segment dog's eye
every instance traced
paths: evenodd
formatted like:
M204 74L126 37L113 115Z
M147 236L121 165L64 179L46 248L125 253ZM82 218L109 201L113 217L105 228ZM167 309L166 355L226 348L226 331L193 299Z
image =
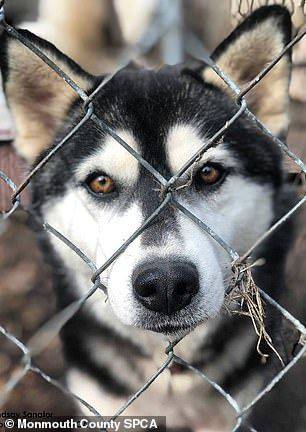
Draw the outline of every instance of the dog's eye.
M103 174L98 174L100 175L96 175L93 177L91 176L86 183L91 192L102 195L109 194L115 191L115 184L113 180L108 176Z
M209 163L208 163L202 167L199 172L199 176L202 184L207 185L207 186L214 185L224 179L225 175L225 171L220 165Z

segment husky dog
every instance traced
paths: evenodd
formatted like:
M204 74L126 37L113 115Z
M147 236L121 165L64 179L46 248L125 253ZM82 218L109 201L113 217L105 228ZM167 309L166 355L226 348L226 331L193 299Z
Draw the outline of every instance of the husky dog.
M231 272L231 259L216 242L185 216L170 206L154 221L100 277L107 288L107 303L102 292L98 291L63 329L62 338L69 368L67 379L70 389L106 415L112 415L130 395L140 387L165 359L164 349L167 341L186 335L175 349L176 353L206 372L235 394L240 401L247 401L258 392L266 377L256 354L254 334L244 320L220 314ZM148 171L112 137L100 130L91 119L32 179L32 210L51 224L100 266L107 260L152 213L161 202L160 186ZM153 70L129 66L120 71L103 87L94 103L96 114L136 151L166 178L170 178L238 109L229 90L215 73L205 65L198 62ZM285 185L281 150L244 115L225 132L222 142L209 149L183 177L181 186L174 194L179 201L240 253L244 253L292 204L294 197ZM35 166L84 115L83 104L67 84L40 59L8 34L2 34L0 60L7 98L16 124L17 134L15 145L21 155ZM167 415L167 425L195 430L223 430L233 424L233 411L195 374L181 368L169 367L125 413L132 415ZM278 55L291 38L291 20L287 10L279 6L261 7L244 21L213 53L213 59L241 88ZM274 134L284 137L288 127L288 90L290 75L290 54L287 53L248 96L249 107ZM59 309L63 308L86 293L91 286L89 269L73 251L53 236L44 234L43 248L52 266ZM287 225L275 233L255 254L266 262L256 272L256 283L277 299L283 291L284 267L291 236ZM89 94L103 79L89 74L51 44L22 29L22 34L43 51ZM280 325L275 316L270 324L272 328Z

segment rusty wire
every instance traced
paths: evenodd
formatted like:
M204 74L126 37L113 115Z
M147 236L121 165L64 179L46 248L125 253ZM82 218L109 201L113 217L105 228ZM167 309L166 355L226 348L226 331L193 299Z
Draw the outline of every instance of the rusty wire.
M83 102L84 114L79 122L33 169L18 188L5 173L0 170L0 178L12 191L12 207L8 212L2 215L2 219L8 218L19 208L34 217L41 227L69 247L87 264L92 273L88 293L58 313L31 337L27 346L0 325L0 333L18 348L22 354L20 366L5 385L0 401L3 404L10 393L21 380L30 372L35 373L50 384L56 387L86 407L96 417L104 414L77 395L73 394L64 386L33 364L33 357L41 352L68 321L98 289L102 289L107 296L107 287L101 284L100 276L156 218L170 205L175 208L200 227L206 234L211 236L229 255L233 265L239 272L243 272L252 251L298 210L306 202L306 195L286 214L278 221L247 251L241 256L216 233L202 221L176 200L174 194L178 188L178 180L198 159L210 147L217 146L220 138L244 113L288 155L304 174L306 174L306 166L280 139L272 135L260 121L249 110L244 96L271 70L289 49L305 36L305 30L297 34L278 56L259 73L243 91L209 58L205 52L200 50L200 56L230 88L236 96L237 111L209 141L193 155L171 179L167 180L122 139L115 132L108 124L100 119L95 113L93 102L101 89L119 70L108 76L89 96L61 69L32 43L15 29L5 22L4 1L0 1L0 24L4 30L39 57L67 83ZM99 267L67 238L49 224L39 219L21 206L21 195L36 174L74 135L80 128L84 128L90 118L98 127L109 134L124 148L147 170L152 174L159 183L163 193L161 203L145 222L139 227L103 265ZM124 412L168 367L172 362L183 365L209 383L225 400L232 408L236 416L236 424L231 431L238 431L244 417L253 406L273 388L306 353L306 344L291 360L257 395L251 402L241 407L236 400L217 383L210 379L206 374L175 354L176 341L168 346L165 352L166 359L154 375L148 379L138 391L130 397L112 418L116 418ZM302 323L267 294L259 288L260 293L264 300L278 310L286 320L290 321L297 330L302 338L306 338L306 328ZM136 50L129 50L128 54L143 52L159 39L166 30L168 21L164 21L161 32L154 20L155 33L150 33L149 43L144 41L136 46ZM237 284L242 279L237 276ZM249 425L249 431L255 430ZM248 6L253 7L253 0Z

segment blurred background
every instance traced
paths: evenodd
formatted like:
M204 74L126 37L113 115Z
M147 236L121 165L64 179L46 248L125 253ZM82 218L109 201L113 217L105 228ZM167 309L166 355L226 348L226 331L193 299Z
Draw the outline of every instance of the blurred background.
M291 12L296 33L305 23L304 1L296 1L180 0L49 0L7 0L5 5L6 17L9 23L29 30L49 40L89 71L96 74L115 71L132 59L154 66L166 63L176 64L192 56L200 58L212 51L251 10L263 4L285 3ZM25 343L55 313L55 302L49 277L50 273L37 246L28 216L21 212L17 212L0 226L0 324ZM268 417L272 409L279 410L279 423L269 425L268 432L297 430L306 432L306 411L305 360L302 360L263 401L262 415ZM75 411L72 399L30 372L10 395L2 410L13 411L48 411L58 415L67 415ZM294 47L292 81L290 89L291 101L291 124L287 144L302 160L306 161L306 41L305 37ZM281 303L302 322L306 322L306 258L306 207L297 215L297 235L294 247L289 258L287 273L288 294ZM19 184L25 176L27 167L15 153L12 145L14 126L6 107L3 95L0 90L0 168ZM61 351L60 341L57 337L36 360L38 365L51 376L59 379L63 377L65 366ZM12 343L0 335L0 389L17 368L20 360L20 354ZM294 183L300 195L306 192L305 180L293 163L287 160L288 181ZM0 208L3 212L10 207L8 190L5 185L0 183ZM23 193L24 205L28 202L28 192Z

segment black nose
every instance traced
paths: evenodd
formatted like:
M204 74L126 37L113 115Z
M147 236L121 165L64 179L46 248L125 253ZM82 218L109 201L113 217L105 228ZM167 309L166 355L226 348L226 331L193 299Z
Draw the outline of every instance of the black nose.
M186 306L191 302L192 298L199 290L199 278L198 273L194 265L188 262L172 261L154 261L142 264L135 270L132 278L133 288L136 297L140 303L148 309L153 311L160 312L170 315Z

